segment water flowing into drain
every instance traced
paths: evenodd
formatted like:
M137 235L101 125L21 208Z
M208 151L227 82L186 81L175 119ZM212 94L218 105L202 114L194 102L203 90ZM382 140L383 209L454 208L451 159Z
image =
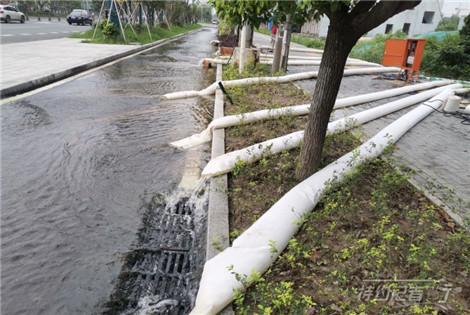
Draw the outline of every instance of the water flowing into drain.
M202 222L205 216L207 205L206 183L202 182L193 193L189 195L179 191L168 197L160 195L155 197L145 210L142 225L138 232L136 244L132 250L126 254L123 265L114 290L103 314L188 314L193 304L204 260L203 239L204 234Z

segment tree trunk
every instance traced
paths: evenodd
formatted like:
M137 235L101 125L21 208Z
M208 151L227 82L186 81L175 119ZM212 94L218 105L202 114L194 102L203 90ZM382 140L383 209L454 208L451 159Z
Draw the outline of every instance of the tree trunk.
M275 37L275 41L273 53L273 61L271 73L274 75L275 74L279 71L280 63L281 59L282 43L283 39L282 38L282 28L283 27L279 26Z
M328 122L336 99L342 78L347 57L355 42L355 36L340 26L335 27L330 24L318 76L315 87L307 124L305 130L305 134L300 157L300 165L297 171L297 176L301 181L313 174L320 166L322 151L325 139Z
M242 27L242 31L241 36L239 47L239 71L240 75L244 70L246 61L246 44L247 40L248 27L246 23L244 23Z
M281 67L284 72L287 72L288 60L290 46L291 38L292 27L291 14L287 14L286 19L284 35L283 43L282 56L281 63Z
M249 47L253 47L254 31L254 27L255 26L251 25L249 37L248 47L249 45Z

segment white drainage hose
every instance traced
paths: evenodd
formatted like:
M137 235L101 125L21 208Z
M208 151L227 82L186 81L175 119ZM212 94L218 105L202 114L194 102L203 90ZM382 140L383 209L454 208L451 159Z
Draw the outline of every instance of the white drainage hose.
M288 60L288 65L293 66L297 65L298 66L308 66L306 65L318 66L321 64L321 60ZM375 63L374 63L363 61L353 61L349 60L344 64L347 66L362 66L377 67L381 67L383 66ZM261 59L259 64L263 64L272 65L273 61L271 60Z
M441 105L453 91L451 89L447 89L435 97L401 117L383 129L368 141L311 176L291 189L252 225L235 240L232 245L205 263L194 308L190 314L195 315L209 315L218 313L233 300L235 291L245 290L244 284L237 280L235 274L248 276L255 272L263 274L287 245L289 240L294 236L300 227L299 221L315 207L329 185L333 182L339 182L356 167L371 159L378 157L388 145L392 144L399 140L404 134Z
M303 80L315 78L318 76L318 71L308 71L310 72L305 72L274 77L258 77L239 79L237 80L221 81L226 88L268 83L285 83L299 80ZM177 99L209 95L214 94L219 82L218 80L203 90L197 91L193 90L176 92L164 94L162 97L168 99ZM344 70L343 76L375 74L395 72L399 72L401 69L394 67L369 67L367 68L361 68Z
M300 66L305 66L309 65L318 66L321 64L321 59L315 60L298 60L288 59L288 65L295 66L295 65ZM345 65L348 66L354 66L375 67L383 67L382 65L374 63L364 61L348 60ZM211 64L222 64L224 65L229 64L230 59L224 58L205 58L201 60L200 64L210 63ZM270 59L262 58L258 63L263 64L272 65L273 61L274 60Z
M302 105L291 106L274 109L261 110L253 112L236 115L226 116L212 121L205 130L198 134L170 143L171 146L180 149L187 149L210 141L212 136L212 130L246 124L258 121L277 118L283 116L294 116L307 115L310 108L310 104L304 104ZM446 80L441 80L396 88L383 91L370 93L338 99L337 100L334 107L336 109L365 103L399 95L446 85L452 83L452 81Z
M248 163L252 163L261 159L266 156L270 156L288 150L298 147L302 143L304 135L304 131L302 130L252 145L248 147L221 155L209 161L201 175L204 177L212 177L232 171L238 161L242 161ZM455 87L458 85L450 85L423 92L394 101L339 119L328 124L327 135L335 134L355 127L365 123L426 100L438 94L446 89Z

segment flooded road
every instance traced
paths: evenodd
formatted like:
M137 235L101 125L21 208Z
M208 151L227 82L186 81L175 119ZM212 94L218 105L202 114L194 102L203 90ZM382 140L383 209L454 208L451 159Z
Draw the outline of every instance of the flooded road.
M185 153L174 151L167 143L189 135L202 128L195 114L199 105L196 99L161 101L157 95L179 90L200 89L207 85L207 79L197 62L211 53L209 41L215 38L215 29L204 29L189 36L98 71L42 93L2 106L1 111L1 137L2 213L1 217L2 251L2 314L84 314L101 313L103 304L108 301L123 263L124 257L129 250L141 225L146 206L155 194L172 191L181 179L185 162Z

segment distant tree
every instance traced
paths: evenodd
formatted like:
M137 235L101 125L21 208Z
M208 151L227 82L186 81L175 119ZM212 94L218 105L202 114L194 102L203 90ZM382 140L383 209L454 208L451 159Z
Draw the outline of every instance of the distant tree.
M459 22L459 17L458 15L454 15L450 17L444 17L439 23L436 29L436 31L457 31Z
M282 23L286 24L287 34L287 43L285 43L286 51L284 62L285 68L287 67L287 59L290 43L290 30L293 23L302 25L307 20L317 15L317 11L310 5L308 5L309 1L289 0L209 0L209 2L215 9L218 15L226 24L238 26L239 29L242 24L247 24L255 28L259 27L261 23L264 23L271 19L278 25ZM274 55L279 57L281 51L275 51ZM279 64L273 65L273 69L278 69Z
M465 52L470 58L470 14L466 16L464 20L464 25L460 31L459 33L461 38L461 42L464 47Z
M262 23L267 21L272 15L272 11L277 1L259 0L209 0L208 2L213 6L216 11L218 16L223 19L228 23L239 26L245 23L249 24L256 28Z

